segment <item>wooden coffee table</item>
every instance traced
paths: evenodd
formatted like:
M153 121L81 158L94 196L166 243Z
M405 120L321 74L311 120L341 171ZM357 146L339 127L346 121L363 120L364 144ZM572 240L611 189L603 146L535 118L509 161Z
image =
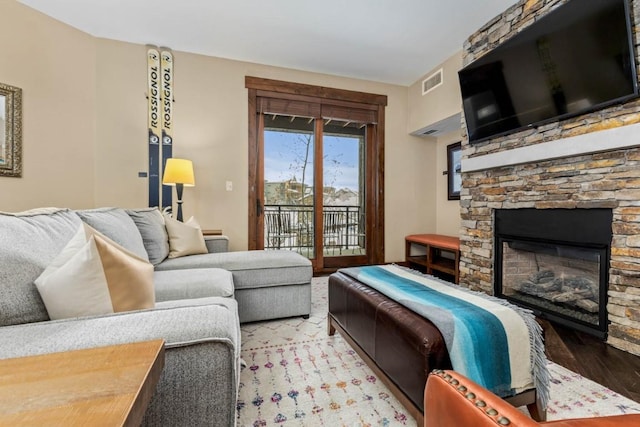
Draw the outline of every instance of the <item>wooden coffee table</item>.
M156 387L164 364L164 340L149 341L10 359L0 360L0 426L88 426L92 425L111 426L132 426L139 425Z

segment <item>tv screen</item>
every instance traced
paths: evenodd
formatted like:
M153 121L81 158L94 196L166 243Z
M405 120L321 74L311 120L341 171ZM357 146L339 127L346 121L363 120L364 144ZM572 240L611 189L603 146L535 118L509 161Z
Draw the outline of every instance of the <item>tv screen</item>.
M571 0L552 11L510 39L462 69L459 74L465 118L470 142L477 142L527 127L580 114L637 96L638 92L628 0Z

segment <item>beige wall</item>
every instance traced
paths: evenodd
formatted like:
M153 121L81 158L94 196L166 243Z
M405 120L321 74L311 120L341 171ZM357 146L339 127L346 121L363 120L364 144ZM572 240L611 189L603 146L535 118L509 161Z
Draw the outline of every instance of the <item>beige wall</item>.
M457 73L462 67L462 51L458 51L439 65L428 72L409 87L408 94L408 109L407 132L412 133L427 126L461 112L461 102L460 87ZM422 81L426 78L430 76L440 68L443 68L443 84L422 96Z
M0 5L0 50L2 54L0 69L0 82L21 88L23 99L23 178L0 177L0 210L17 211L35 207L55 205L79 208L93 206L94 172L95 106L96 102L95 81L95 42L93 38L68 26L62 24L14 1L2 1Z
M144 206L147 202L147 180L136 175L147 170L146 77L146 46L92 38L14 2L9 7L2 1L0 19L4 52L8 49L18 59L0 68L0 81L22 87L25 92L25 127L24 179L0 178L1 209L13 211L46 205L78 207L115 205L125 207ZM197 186L185 189L185 216L195 215L204 228L222 228L230 238L232 249L244 249L247 245L247 187L248 183L247 124L248 106L244 78L248 75L387 95L385 146L385 173L386 261L401 261L404 257L404 236L409 233L436 230L436 211L433 202L437 190L432 176L436 167L436 147L406 133L409 88L373 82L298 71L179 52L175 52L175 73L174 156L193 159ZM233 181L233 191L225 192L225 181Z
M461 102L460 88L457 73L462 66L462 51L459 51L427 73L408 88L408 109L407 132L411 133L461 112ZM460 217L459 201L448 201L447 182L447 176L441 173L447 170L447 145L462 140L460 130L455 130L441 135L430 137L422 137L418 139L431 150L436 159L435 168L429 176L434 185L435 196L429 202L437 212L434 228L426 228L420 232L441 234L458 236L461 222ZM422 81L441 68L443 69L443 84L425 95L422 95Z
M389 231L400 227L405 231L396 235L394 243L402 242L402 247L395 249L400 252L400 257L392 259L395 261L404 260L404 236L411 234L435 233L437 226L436 206L437 188L434 176L437 172L437 145L422 138L409 136L411 143L411 149L414 154L407 152L399 154L397 161L399 167L398 171L407 178L401 187L395 187L387 179L386 192L387 201L385 214L386 218L387 236L389 236ZM387 150L387 159L390 154Z
M147 172L148 168L147 124L146 120L147 108L147 99L146 50L144 46L110 42L103 39L95 39L96 49L96 89L97 103L95 112L96 120L95 159L95 206L106 206L138 207L147 205L147 178L138 178L138 172Z
M430 182L429 173L435 163L433 148L419 143L418 139L407 135L405 131L407 88L365 81L304 72L174 51L175 67L174 156L193 159L197 185L184 191L184 216L195 215L204 228L221 228L230 237L232 249L244 249L247 245L248 174L247 127L248 106L244 78L248 75L387 95L390 101L386 111L386 192L386 261L403 260L403 236L413 230L435 226L435 212L431 203L436 188L418 183ZM147 170L146 134L146 46L104 40L97 40L98 105L96 180L96 205L140 206L146 203L146 179L137 178L137 172ZM233 192L225 191L225 181L233 181ZM118 165L119 174L114 176L114 165Z

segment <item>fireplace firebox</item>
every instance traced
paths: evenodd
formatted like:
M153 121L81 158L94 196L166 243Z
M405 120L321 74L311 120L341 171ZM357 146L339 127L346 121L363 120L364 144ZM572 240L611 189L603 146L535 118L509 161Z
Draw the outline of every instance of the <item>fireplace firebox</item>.
M494 291L496 296L505 298L516 304L530 309L538 316L605 339L607 331L607 300L608 274L612 233L612 209L523 209L507 210L495 210L495 274Z

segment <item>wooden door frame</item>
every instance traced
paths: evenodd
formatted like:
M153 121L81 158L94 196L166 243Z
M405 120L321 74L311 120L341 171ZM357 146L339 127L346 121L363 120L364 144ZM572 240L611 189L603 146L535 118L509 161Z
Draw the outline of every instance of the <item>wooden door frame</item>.
M387 96L325 87L246 76L244 85L248 90L248 177L249 181L248 196L248 249L256 249L260 247L258 239L263 238L263 215L259 212L263 207L259 205L263 188L258 188L262 182L259 175L263 167L258 150L261 145L259 116L258 97L267 97L312 102L335 106L370 110L376 117L375 125L368 125L367 140L367 157L372 161L372 170L377 171L377 174L367 174L366 190L367 228L366 251L372 264L384 264L384 153L385 107L387 103ZM322 219L316 219L316 223Z
M317 207L323 205L323 191L317 191L316 183L321 182L324 171L324 166L322 161L316 161L323 158L323 144L319 144L317 139L314 138L314 204L313 208L314 214L314 244L315 256L312 262L314 272L319 271L324 264L324 252L318 249L323 246L324 225L322 215L317 215L318 210ZM323 138L323 120L319 118L315 120L314 137Z

